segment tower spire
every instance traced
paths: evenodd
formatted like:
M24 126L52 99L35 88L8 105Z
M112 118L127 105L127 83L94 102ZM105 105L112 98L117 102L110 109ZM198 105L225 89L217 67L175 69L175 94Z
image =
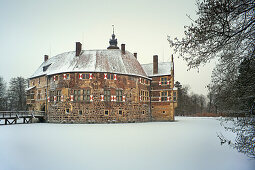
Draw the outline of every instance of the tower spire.
M114 25L112 25L113 29L113 32L112 37L109 41L110 46L106 49L119 49L119 47L117 45L117 38L116 40L114 32L115 30L114 29Z

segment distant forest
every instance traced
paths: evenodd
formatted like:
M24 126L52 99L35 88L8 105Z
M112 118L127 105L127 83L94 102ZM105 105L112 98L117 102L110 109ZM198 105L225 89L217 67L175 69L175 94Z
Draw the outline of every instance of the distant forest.
M11 78L8 89L7 90L7 86L2 77L0 77L0 111L5 111L14 110L23 111L27 109L26 104L26 94L25 90L27 86L27 79L26 79L22 77Z
M190 91L190 87L187 85L181 85L181 83L177 81L175 84L178 90L177 107L175 110L175 115L180 116L193 116L197 115L201 116L206 114L207 115L212 111L208 105L207 102L208 101L207 97L201 94L199 95L194 93Z

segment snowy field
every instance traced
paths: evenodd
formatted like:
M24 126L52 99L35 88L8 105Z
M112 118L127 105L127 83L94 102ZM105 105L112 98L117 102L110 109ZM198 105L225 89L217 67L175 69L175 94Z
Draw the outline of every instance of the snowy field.
M141 123L119 124L20 124L16 125L0 126L0 169L3 170L255 170L255 161L249 158L226 145L221 146L216 133L220 132L230 138L235 136L229 132L225 132L216 119L217 118L188 118L176 117L177 122L159 122Z

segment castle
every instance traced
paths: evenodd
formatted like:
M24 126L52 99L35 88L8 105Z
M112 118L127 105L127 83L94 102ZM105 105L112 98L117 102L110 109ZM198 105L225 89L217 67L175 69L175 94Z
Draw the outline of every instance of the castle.
M153 63L149 64L140 64L137 59L137 53L132 54L125 49L125 44L121 44L121 50L117 45L117 40L113 31L112 37L109 41L110 45L107 49L101 50L82 50L82 44L76 41L76 50L60 54L50 58L45 54L44 61L29 79L29 86L27 89L27 103L29 110L45 111L47 122L56 123L103 123L136 122L161 121L174 121L174 109L177 105L177 91L174 87L174 69L173 56L171 62L165 62L159 63L157 54L153 56Z

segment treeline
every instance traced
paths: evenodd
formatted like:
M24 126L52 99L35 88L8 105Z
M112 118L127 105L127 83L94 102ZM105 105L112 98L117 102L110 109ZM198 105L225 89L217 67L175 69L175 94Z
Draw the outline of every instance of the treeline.
M230 64L232 63L227 64L226 62L219 63L213 71L212 75L212 79L211 83L207 86L208 90L208 93L206 97L202 95L198 95L190 92L189 86L183 86L178 82L176 82L176 86L178 89L178 106L175 110L175 115L188 115L190 116L195 114L201 117L203 112L205 116L217 116L221 115L226 116L243 116L246 114L255 114L255 58L253 57L243 59L240 63Z
M187 86L182 86L180 82L177 81L175 84L178 90L177 107L175 110L175 115L180 116L191 116L200 113L200 114L203 113L207 112L207 105L206 98L204 95L200 95L196 94L190 92L190 88Z
M4 78L0 77L0 111L17 110L21 111L27 109L26 104L26 94L25 90L27 86L27 81L25 78L21 77L11 78L8 88L6 82L2 79Z
M255 106L255 57L244 58L240 63L236 63L237 66L231 64L221 63L217 65L213 72L211 84L208 87L209 91L208 96L210 108L211 111L217 113L226 113L234 115L238 115L246 113L250 113L254 114Z

